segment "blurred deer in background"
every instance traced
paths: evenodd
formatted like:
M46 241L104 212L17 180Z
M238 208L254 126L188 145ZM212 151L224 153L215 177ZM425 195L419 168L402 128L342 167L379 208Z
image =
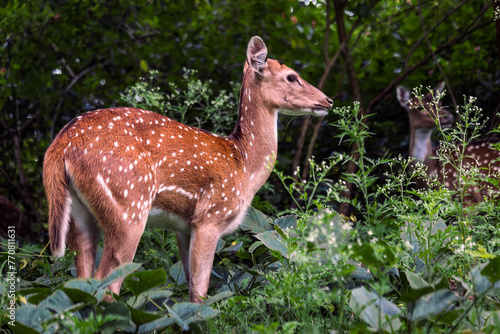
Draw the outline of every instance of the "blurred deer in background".
M410 90L402 86L397 86L397 97L400 104L409 113L410 133L410 142L409 155L426 166L428 175L437 175L439 180L450 190L457 190L457 171L452 164L444 164L441 160L437 159L436 150L432 145L431 135L437 128L436 119L443 128L450 127L453 122L453 117L450 112L443 107L440 101L436 103L434 98L444 90L444 81L420 100L411 96ZM470 143L465 149L465 156L463 162L464 169L477 168L484 174L497 175L500 170L499 151L492 148L490 144L492 141L485 139ZM485 181L481 185L467 188L468 196L464 199L469 202L480 202L488 194L488 190L498 190L497 186ZM457 157L453 156L451 161L457 161Z
M326 115L333 101L305 81L294 71L277 61L267 58L267 49L260 37L254 36L248 45L239 105L239 118L233 133L226 139L199 129L184 125L159 114L141 109L119 108L92 111L77 117L64 127L46 152L44 164L44 181L49 203L49 231L52 254L59 257L64 254L66 238L70 249L78 251L75 261L78 277L91 277L93 273L99 230L104 233L104 252L94 277L102 279L120 264L132 261L146 224L175 231L186 278L189 284L190 300L199 303L206 297L217 242L220 237L235 230L242 222L255 194L265 182L270 174L277 156L277 118L278 110L290 115ZM107 287L114 293L119 294L121 280Z

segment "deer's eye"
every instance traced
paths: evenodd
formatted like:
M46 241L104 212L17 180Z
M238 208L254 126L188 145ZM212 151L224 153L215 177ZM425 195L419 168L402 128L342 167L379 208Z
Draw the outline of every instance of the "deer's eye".
M298 80L297 76L293 74L289 74L286 78L288 82L292 83Z

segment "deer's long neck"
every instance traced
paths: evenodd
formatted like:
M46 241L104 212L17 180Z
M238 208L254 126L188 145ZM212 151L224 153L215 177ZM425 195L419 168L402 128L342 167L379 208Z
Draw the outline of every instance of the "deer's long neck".
M250 70L245 73L241 89L239 105L239 118L235 129L229 138L240 150L244 164L244 170L249 180L249 184L251 192L256 192L263 184L267 179L272 170L277 154L277 110L271 110L265 105L261 96L260 86L256 83L252 77L254 74Z
M431 136L434 129L430 129L418 128L410 127L410 150L409 154L417 160L427 166L427 174L433 174L437 173L437 159L431 159L435 154L432 145Z

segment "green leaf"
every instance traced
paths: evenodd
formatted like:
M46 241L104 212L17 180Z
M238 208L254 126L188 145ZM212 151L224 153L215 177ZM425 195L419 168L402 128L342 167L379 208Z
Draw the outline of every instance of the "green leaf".
M500 256L498 256L488 262L480 272L483 276L487 278L491 283L494 283L500 281Z
M283 238L275 231L265 231L267 232L260 233L254 236L258 239L267 247L270 249L277 251L283 256L288 259L288 252L286 247L283 241Z
M157 331L159 331L170 326L174 325L176 322L173 318L167 315L164 316L156 320L146 323L142 325L138 328L137 333L151 333Z
M81 303L94 305L97 304L98 300L91 294L85 291L78 289L64 287L60 289L70 298L73 303Z
M117 330L124 329L130 326L131 314L126 304L122 301L118 301L112 303L107 306L104 312L105 315L112 315L114 319L104 322L106 323L99 328L106 332L115 333ZM131 330L133 331L136 329L134 328Z
M256 249L263 245L263 243L259 241L254 242L252 245L251 245L249 249L249 253L254 253Z
M182 261L178 261L178 262L171 266L169 270L170 275L178 285L186 283L186 279L185 274L183 267Z
M34 289L27 289L28 291L21 290L19 295L24 295L26 296L32 293L36 293L27 298L27 299L29 303L37 305L38 304L52 294L52 289L46 288L36 288Z
M99 300L102 300L105 294L106 288L112 283L130 274L140 267L142 265L135 263L129 263L121 265L114 270L103 280L96 279L90 278L81 278L73 279L69 281L64 284L64 288L78 289L93 295Z
M395 256L395 252L393 248L384 242L378 241L374 243L364 243L360 245L354 244L352 248L352 255L354 259L373 269L378 269L378 268L391 266L394 264Z
M252 207L248 211L247 216L245 220L241 226L240 226L242 230L246 230L251 232L255 234L261 233L273 229L272 220L266 216L266 215Z
M226 252L238 252L241 248L243 244L243 242L241 241L237 243L228 247L225 248L221 251Z
M418 275L406 270L402 270L400 274L405 275L405 277L408 283L412 289L419 289L423 288L428 287L431 285L423 279Z
M28 305L20 307L16 310L16 326L12 327L15 330L17 326L20 329L24 329L18 333L31 333L29 332L37 333L41 333L43 330L41 324L45 321L52 317L51 313L47 309L43 308L36 307L32 305ZM28 331L24 331L27 327Z
M217 254L221 252L224 247L226 243L222 238L219 238L217 242L217 244L215 253Z
M160 269L142 271L140 272L135 272L127 276L123 281L123 285L131 291L136 297L145 291L161 286L166 282L167 276L164 270L160 268Z
M363 287L352 290L350 303L350 307L353 309L354 313L361 317L361 319L378 331L382 330L387 331L396 331L401 327L401 323L398 317L401 313L398 307L393 303L373 292L368 291L366 288Z
M289 229L296 229L297 225L297 216L293 215L288 215L275 220L275 222L274 223L279 226L282 230Z
M427 319L431 317L436 316L447 310L451 310L453 306L460 298L456 292L448 290L442 290L423 296L416 302L413 312L409 312L408 317L410 321L417 321L423 319Z
M500 294L500 281L496 281L494 285L491 280L485 276L482 275L482 271L490 265L491 261L488 263L484 263L479 265L473 269L470 274L470 278L472 282L472 286L476 293L481 294L485 292L487 295L494 296ZM488 268L486 272L493 280L496 276L494 269Z
M440 279L437 283L433 284L429 284L422 279L420 279L417 275L410 273L407 271L402 271L401 275L402 281L408 285L409 291L402 293L398 299L399 301L408 302L415 302L423 296L437 291L443 289L448 288L449 284L447 279Z
M250 253L246 251L242 248L237 251L236 256L242 259L250 259L252 258Z
M51 310L57 313L67 311L73 306L72 302L66 294L60 290L57 290L50 296L41 302L39 303L37 307L46 309Z
M161 318L162 316L161 314L157 314L140 310L135 308L131 306L128 306L129 312L130 310L131 319L135 325L139 327L147 323L150 323Z
M140 67L142 71L147 72L148 72L148 67L149 69L147 61L143 59L141 59L140 62Z
M213 304L222 300L227 299L233 296L234 294L233 292L229 291L226 291L218 293L217 294L213 296L209 296L205 301L204 304L205 306L209 306Z

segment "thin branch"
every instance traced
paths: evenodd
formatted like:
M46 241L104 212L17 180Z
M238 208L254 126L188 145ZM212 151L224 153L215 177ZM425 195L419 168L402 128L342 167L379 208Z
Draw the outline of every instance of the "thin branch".
M56 120L58 116L58 112L60 109L64 100L65 95L69 92L76 83L86 74L100 67L104 67L110 63L109 59L105 61L88 67L84 69L79 73L73 77L72 81L67 85L62 94L54 110L54 113L50 130L50 138L54 138Z
M368 105L366 113L370 114L374 107L391 91L399 84L411 73L429 61L432 57L432 53L429 53L417 63L405 70L394 80L379 93ZM462 39L467 36L471 34L475 31L493 22L492 20L491 20L483 24L474 27L474 29L465 31L461 34L452 40L438 47L433 53L438 54L447 49L458 43ZM485 13L481 13L480 16L481 16ZM477 21L477 17L475 21Z
M423 35L432 55L432 57L434 60L436 66L441 74L441 76L445 82L447 88L449 93L450 98L451 97L454 109L458 108L457 107L457 103L447 76L442 68L436 55L433 50L432 45L428 37L429 33L427 32L425 27L423 15L421 10L421 6L420 5L416 7L418 7L418 11L420 20L421 28L424 34Z
M460 8L466 3L470 0L465 0L461 3L455 8L446 13L447 14L432 27L422 36L413 44L408 53L404 63L404 68L407 69L411 57L414 52L424 39L427 39L429 34L435 30L438 27L455 12ZM421 15L421 6L424 4L419 3L418 7L418 11L419 11Z
M328 47L329 43L330 31L330 22L331 24L330 15L330 0L326 0L326 17L325 34L323 50L325 63L329 63Z

